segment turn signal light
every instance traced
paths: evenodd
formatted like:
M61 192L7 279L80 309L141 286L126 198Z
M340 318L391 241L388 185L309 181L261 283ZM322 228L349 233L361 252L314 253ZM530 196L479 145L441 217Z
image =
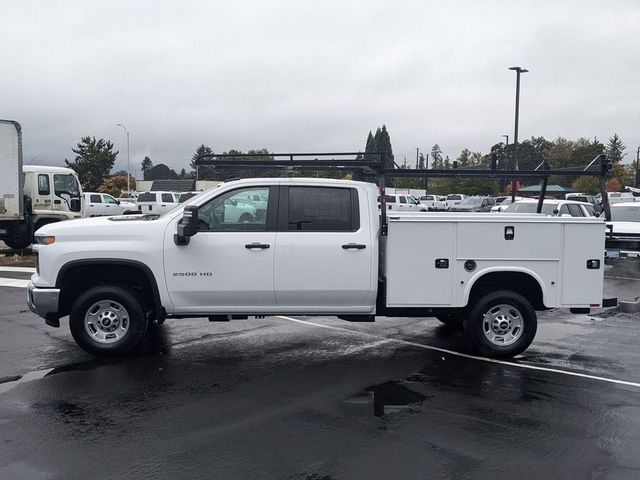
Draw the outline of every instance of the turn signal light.
M54 243L55 241L55 236L35 236L35 244L42 245L49 245Z

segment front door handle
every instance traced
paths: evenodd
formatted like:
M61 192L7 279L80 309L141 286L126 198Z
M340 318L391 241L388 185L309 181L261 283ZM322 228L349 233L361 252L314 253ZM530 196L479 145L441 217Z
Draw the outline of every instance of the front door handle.
M245 248L248 249L266 249L270 248L270 245L269 244L265 244L254 242L255 243L247 244L246 243Z
M367 248L365 247L367 246L363 244L349 243L350 244L346 244L342 245L342 248L345 249L355 249L359 250Z

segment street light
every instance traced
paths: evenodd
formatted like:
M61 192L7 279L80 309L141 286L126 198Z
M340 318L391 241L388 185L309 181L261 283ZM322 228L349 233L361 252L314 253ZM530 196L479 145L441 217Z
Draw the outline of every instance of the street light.
M504 138L506 138L505 149L505 167L502 168L508 168L508 151L509 139L509 135L500 135ZM502 187L506 194L506 187L507 183L506 181L502 181Z
M529 70L517 66L515 67L509 67L509 70L516 71L516 92L515 115L514 144L514 170L518 170L517 150L518 140L519 107L520 83L520 77L521 73L527 73ZM515 198L516 180L512 180L512 202L515 202Z
M126 125L124 125L120 123L115 126L119 126L122 127L126 134L127 140L127 195L129 195L131 191L130 188L130 159L129 138L129 132L125 126Z

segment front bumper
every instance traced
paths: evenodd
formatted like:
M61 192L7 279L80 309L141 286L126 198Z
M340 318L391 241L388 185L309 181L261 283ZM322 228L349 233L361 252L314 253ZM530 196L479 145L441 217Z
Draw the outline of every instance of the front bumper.
M46 320L49 325L51 321L55 325L58 321L58 307L59 303L60 289L52 288L38 288L30 281L27 287L27 303L31 311L35 313Z

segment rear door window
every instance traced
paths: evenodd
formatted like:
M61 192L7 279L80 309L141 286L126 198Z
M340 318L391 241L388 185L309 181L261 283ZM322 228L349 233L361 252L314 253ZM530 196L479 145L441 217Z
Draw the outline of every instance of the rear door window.
M328 232L347 231L355 231L359 229L359 208L357 190L352 188L328 187L288 187L288 198L285 197L283 217L286 223L281 221L281 229L291 231L324 231Z
M402 204L406 204L407 202L406 197L404 196L400 196L399 198L399 202Z
M91 195L90 196L90 202L93 203L102 203L101 195L93 194Z
M173 203L174 203L174 198L172 194L170 193L162 193L161 196L162 202Z
M146 193L141 193L138 197L137 201L140 202L155 202L156 200L156 194L153 192L144 192Z
M572 217L582 217L585 215L580 207L580 205L574 204L569 204L568 206L569 212Z

